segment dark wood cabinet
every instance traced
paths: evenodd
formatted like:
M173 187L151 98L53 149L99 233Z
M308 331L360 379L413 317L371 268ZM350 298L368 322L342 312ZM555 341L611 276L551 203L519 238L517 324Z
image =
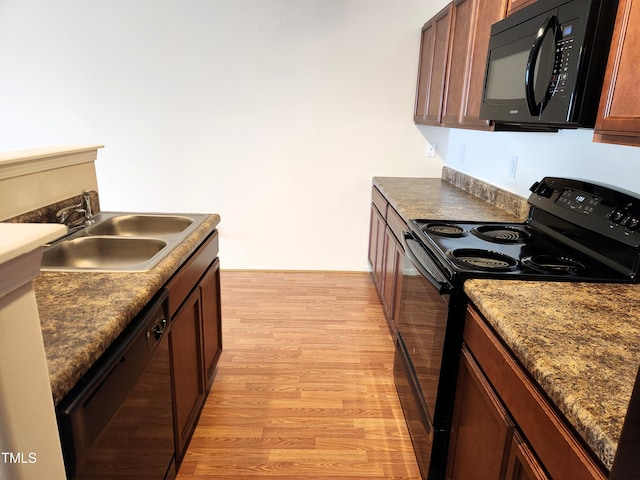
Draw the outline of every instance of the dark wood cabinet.
M503 478L506 470L509 451L512 442L514 423L466 347L463 346L460 364L452 422L446 479L472 480L497 479Z
M398 291L397 284L400 276L399 272L402 267L401 264L404 253L401 245L394 235L389 227L385 228L385 245L384 276L382 288L383 305L385 310L385 314L390 331L394 337L396 332L395 317L396 296Z
M200 294L202 309L202 329L204 370L207 390L209 390L212 385L218 360L222 352L222 336L220 290L220 276L219 261L217 258L209 269L208 269L199 285Z
M461 381L464 385L456 393L455 408L469 408L468 416L481 409L475 404L481 404L485 411L482 415L490 415L495 424L491 435L480 435L478 429L465 431L462 436L468 440L463 444L468 455L484 456L487 464L477 463L487 470L486 476L464 478L552 479L559 480L606 480L606 475L593 453L585 448L583 442L577 438L572 428L509 351L478 312L470 306L465 319L464 335L465 351L461 364ZM477 399L482 397L479 388L465 388L466 377L473 378L473 375L484 378L487 383L481 383L496 395L491 403L485 399L491 397L484 389L484 404ZM497 435L501 422L494 419L503 417L505 410L514 425L513 434L508 440L510 444L505 447L502 436ZM451 454L459 458L459 431L465 426L459 422L451 431ZM505 472L504 476L494 476L488 472ZM503 449L505 455L501 458L498 452ZM472 370L473 362L480 368ZM473 453L474 447L483 453ZM454 458L450 462L459 462Z
M208 391L212 385L216 366L222 350L220 284L218 250L218 235L217 230L203 242L188 260L167 283L169 315L171 319L170 346L176 466L179 467L197 422Z
M392 336L395 336L395 323L398 293L401 285L401 271L404 255L404 251L401 242L402 234L407 227L403 219L387 201L375 186L372 189L372 198L369 240L369 260L373 280L384 311L388 326Z
M417 89L415 123L435 125L440 124L446 127L468 128L489 130L494 128L490 122L479 117L486 66L486 61L491 25L505 17L507 9L507 0L456 0L427 23L423 29L418 85ZM441 95L439 106L436 101L436 95ZM440 67L443 61L445 66L443 71Z
M491 125L489 121L479 119L479 112L484 80L486 60L491 25L504 17L506 5L506 0L455 0L454 4L451 29L450 52L447 68L447 77L444 104L443 125L449 127L460 127L489 129Z
M449 4L423 26L421 40L416 98L414 113L414 123L429 125L439 125L442 119L443 105L443 96L444 92L449 48L450 32L453 4Z
M372 270L372 274L374 282L380 291L382 285L383 277L384 245L386 224L384 218L374 203L371 204L370 226L369 249L369 260Z
M460 120L464 93L467 82L467 60L474 17L474 10L477 0L454 0L453 5L450 40L451 44L447 67L442 123L445 126L458 126Z
M631 0L619 0L617 15L599 107L598 116L596 120L594 141L606 143L613 143L640 146L640 97L637 91L637 66L640 61L640 8L640 2Z
M508 7L507 14L509 15L531 4L535 3L536 0L509 0L508 3Z
M196 289L184 303L173 319L170 334L171 367L173 388L174 426L176 445L176 457L178 466L183 456L187 445L196 423L205 398L205 388L204 365L202 355L202 309L200 292Z
M492 122L480 118L480 110L483 91L487 57L491 26L505 17L506 7L506 0L473 0L473 21L469 37L469 42L465 64L465 80L460 102L461 106L459 121L459 127L488 130L493 128Z
M518 432L515 431L513 437L509 455L507 470L505 480L550 480L550 478L546 473L529 447Z

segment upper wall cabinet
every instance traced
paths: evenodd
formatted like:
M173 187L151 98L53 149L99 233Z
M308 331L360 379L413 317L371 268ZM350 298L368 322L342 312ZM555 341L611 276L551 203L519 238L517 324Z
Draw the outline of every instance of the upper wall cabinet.
M507 0L455 0L453 4L449 62L448 62L444 101L444 110L442 122L443 126L487 129L491 129L491 122L479 117L486 65L486 61L491 27L493 23L503 19L507 6Z
M515 2L506 0L455 0L424 25L422 32L422 39L414 121L419 124L480 129L492 129L491 122L479 118L491 25L504 18L508 8L516 8Z
M615 27L612 40L595 129L594 141L629 145L640 146L640 98L637 87L637 66L640 61L640 1L626 0L620 0L617 14Z
M422 30L419 69L414 118L415 123L429 125L439 125L442 118L444 89L449 46L450 32L453 5L451 3L425 24Z

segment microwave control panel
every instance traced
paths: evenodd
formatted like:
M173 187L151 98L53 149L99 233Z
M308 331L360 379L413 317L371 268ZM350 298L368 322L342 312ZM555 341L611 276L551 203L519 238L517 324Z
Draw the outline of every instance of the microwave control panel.
M571 35L573 29L572 25L561 27L562 33L562 38L556 42L555 61L553 72L549 86L548 94L551 96L564 93L568 80L569 64L573 51L573 47L574 39Z

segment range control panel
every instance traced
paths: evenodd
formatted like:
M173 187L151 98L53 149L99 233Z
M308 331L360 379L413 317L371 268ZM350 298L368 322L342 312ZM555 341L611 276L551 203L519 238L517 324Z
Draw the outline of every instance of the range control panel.
M592 213L596 207L600 204L602 199L600 197L584 192L566 188L560 195L556 201L557 204L566 208L588 215Z
M629 245L636 246L640 243L640 196L630 192L604 185L595 184L584 181L550 177L546 177L539 182L535 182L530 189L532 193L528 200L531 205L587 229L621 241Z

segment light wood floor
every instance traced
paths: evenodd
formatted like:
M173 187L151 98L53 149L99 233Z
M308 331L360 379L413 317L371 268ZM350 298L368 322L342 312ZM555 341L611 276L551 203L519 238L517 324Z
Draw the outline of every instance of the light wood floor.
M377 296L368 273L263 272L223 271L221 279L224 344L217 375L178 476L178 480L228 478L239 479L267 478L272 479L417 479L420 475L393 382L393 346Z

